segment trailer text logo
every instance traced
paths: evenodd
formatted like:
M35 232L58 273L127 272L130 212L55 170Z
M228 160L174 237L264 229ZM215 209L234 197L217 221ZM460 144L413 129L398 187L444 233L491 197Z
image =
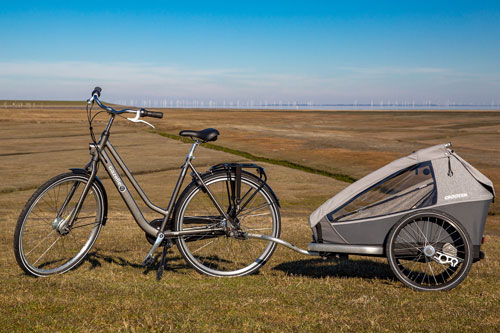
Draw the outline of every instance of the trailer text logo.
M444 199L445 200L451 200L460 198L464 198L468 197L468 194L466 193L460 193L458 194L454 194L445 196Z

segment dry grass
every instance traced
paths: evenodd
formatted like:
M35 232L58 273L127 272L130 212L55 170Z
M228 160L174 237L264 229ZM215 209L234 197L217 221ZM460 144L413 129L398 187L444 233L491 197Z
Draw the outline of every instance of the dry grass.
M496 331L500 326L500 216L489 216L486 228L486 259L474 265L468 278L451 292L429 293L413 292L396 280L384 259L353 257L344 262L325 261L279 248L268 264L257 274L241 278L219 279L200 275L185 265L176 249L169 254L169 267L160 283L155 280L155 272L139 266L150 246L112 187L107 185L110 201L110 218L87 260L77 269L63 275L40 279L25 276L16 265L12 250L13 231L18 214L34 189L51 176L86 164L88 136L83 109L59 106L51 109L0 109L0 148L2 181L0 185L0 250L4 255L0 257L0 331L99 331L103 330L158 331L178 329L190 331L450 331ZM453 140L457 151L497 183L499 139L498 113L437 114L426 112L401 113L249 112L233 111L171 110L162 121L153 120L161 130L176 134L181 128L217 127L222 133L217 144L271 158L280 159L357 177L392 159L432 143ZM112 140L131 170L140 174L137 178L152 200L159 205L165 205L189 145L145 131L140 125L129 126L120 120L114 128ZM282 201L283 238L303 247L311 240L307 223L308 213L347 184L334 179L274 165L265 164L271 185ZM243 161L243 157L201 148L194 163L203 170L220 161ZM13 121L9 115L11 111L17 113ZM433 126L433 131L424 130L426 126ZM157 217L148 211L147 218Z

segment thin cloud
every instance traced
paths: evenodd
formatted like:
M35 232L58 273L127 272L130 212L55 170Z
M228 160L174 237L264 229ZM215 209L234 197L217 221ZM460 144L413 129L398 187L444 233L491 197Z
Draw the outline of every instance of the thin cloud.
M123 96L130 94L138 96L163 97L167 96L198 98L212 96L216 98L226 97L231 98L238 95L250 95L254 96L274 94L282 95L303 93L311 88L324 83L322 79L310 76L267 73L259 73L244 69L223 68L207 69L195 69L172 66L164 66L146 63L99 63L70 61L72 62L0 62L0 94L0 98L13 98L5 95L9 91L9 87L30 87L23 90L27 95L31 91L36 91L38 95L46 91L52 93L46 98L64 98L64 96L53 96L55 90L61 91L62 84L64 93L68 93L68 88L90 90L93 83L108 87L107 96Z
M451 70L446 68L420 67L339 67L339 69L344 71L351 72L359 74L372 75L403 75L426 74L436 74L451 73Z
M54 62L16 61L7 62L3 60L0 64L0 99L67 99L82 100L86 98L93 87L99 85L103 87L106 100L155 99L185 99L218 100L257 99L264 100L313 101L323 103L348 103L384 99L426 99L461 100L465 95L479 102L497 97L500 83L497 74L461 73L445 68L423 67L339 67L334 71L326 71L322 75L269 72L237 68L188 68L180 66L122 62L102 63L75 61Z
M133 78L134 79L148 79L157 78L168 79L168 76L204 77L227 74L233 71L226 69L220 70L216 69L210 70L188 70L170 66L156 66L152 64L144 63L103 63L81 62L70 61L72 62L0 62L0 76L23 76L36 77L59 78L82 79L99 79L109 81L114 81Z

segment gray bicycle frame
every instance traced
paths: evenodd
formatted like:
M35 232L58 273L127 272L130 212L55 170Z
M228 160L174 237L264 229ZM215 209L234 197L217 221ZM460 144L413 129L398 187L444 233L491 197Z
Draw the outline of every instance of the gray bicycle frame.
M101 162L109 176L128 208L140 228L150 236L156 237L160 231L167 237L173 237L193 234L197 234L195 235L226 231L221 227L196 227L181 231L164 231L168 221L172 216L178 195L183 183L188 169L192 170L194 176L203 187L211 200L225 221L230 221L228 216L204 182L201 176L192 163L195 149L201 143L197 140L194 141L183 165L179 176L168 205L167 209L163 209L151 202L118 153L109 140L110 130L114 120L115 114L112 114L109 121L97 144L90 143L90 154L93 156L86 169L90 172L90 177L69 220L73 221L77 215L90 188L95 179L98 169L98 163ZM133 187L147 206L154 211L164 216L161 226L159 230L151 226L144 217L141 210L126 185L107 151L108 150Z

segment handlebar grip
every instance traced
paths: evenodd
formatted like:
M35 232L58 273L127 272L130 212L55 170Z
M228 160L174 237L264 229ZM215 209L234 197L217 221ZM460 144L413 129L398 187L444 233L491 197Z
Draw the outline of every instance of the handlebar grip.
M101 92L103 90L99 87L95 87L91 94L91 96L94 96L96 93L99 98L101 96Z
M163 112L161 112L149 111L145 109L141 109L141 114L140 112L141 117L148 117L159 118L159 119L163 118Z

